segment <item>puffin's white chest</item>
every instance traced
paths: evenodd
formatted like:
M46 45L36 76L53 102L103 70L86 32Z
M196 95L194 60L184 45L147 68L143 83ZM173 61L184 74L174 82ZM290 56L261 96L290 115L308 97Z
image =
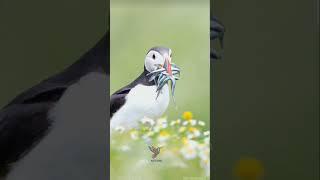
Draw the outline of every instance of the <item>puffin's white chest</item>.
M124 105L114 114L111 120L111 124L110 125L112 129L119 126L123 127L127 129L137 127L138 123L143 117L156 118L160 117L166 110L169 104L170 98L168 85L165 85L162 89L158 97L157 98L156 86L138 85L132 89L126 97L126 101Z

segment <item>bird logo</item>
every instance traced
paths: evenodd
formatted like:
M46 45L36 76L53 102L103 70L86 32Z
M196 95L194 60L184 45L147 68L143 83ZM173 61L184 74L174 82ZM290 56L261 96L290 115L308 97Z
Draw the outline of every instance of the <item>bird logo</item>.
M160 154L160 151L161 147L148 146L150 151L153 153L152 156L153 160L154 159Z

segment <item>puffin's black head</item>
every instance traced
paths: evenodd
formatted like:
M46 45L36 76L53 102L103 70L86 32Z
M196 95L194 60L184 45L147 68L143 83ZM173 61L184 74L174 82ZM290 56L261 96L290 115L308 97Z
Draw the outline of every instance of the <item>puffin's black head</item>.
M152 47L148 52L145 59L145 68L148 72L147 76L150 77L149 81L155 81L155 84L159 87L157 88L158 94L164 85L171 81L171 88L173 97L174 97L174 93L176 81L177 80L179 79L180 71L180 70L176 65L171 62L172 55L172 51L170 48L162 47Z

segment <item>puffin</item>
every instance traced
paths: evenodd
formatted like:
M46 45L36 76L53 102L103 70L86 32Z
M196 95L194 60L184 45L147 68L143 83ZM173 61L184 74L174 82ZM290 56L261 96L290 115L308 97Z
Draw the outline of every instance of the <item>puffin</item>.
M108 154L109 150L108 146L109 124L107 120L109 111L108 95L109 65L109 32L107 32L96 45L79 58L79 60L57 74L50 77L22 93L15 98L0 110L0 180L18 180L22 179L27 180L53 180L62 179L77 180L108 179Z
M173 99L176 81L179 80L180 73L180 69L178 66L171 62L172 56L172 50L169 48L161 46L157 46L150 49L145 56L143 72L134 80L126 86L113 93L110 98L110 124L111 132L119 128L126 130L137 128L141 119L145 117L155 119L161 117L168 107L170 100L170 89Z

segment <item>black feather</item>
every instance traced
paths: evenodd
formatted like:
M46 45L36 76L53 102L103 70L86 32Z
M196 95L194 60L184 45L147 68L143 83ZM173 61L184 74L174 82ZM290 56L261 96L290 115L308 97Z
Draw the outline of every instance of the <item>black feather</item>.
M214 16L211 20L210 25L210 33L211 47L211 51L210 56L211 60L214 60L221 59L223 55L224 42L223 44L224 39L224 35L226 30L225 29L224 25L215 17ZM218 40L220 44L222 51L220 52L218 52L216 47L214 47L214 41L217 40Z
M155 82L153 81L150 82L148 77L147 76L148 72L149 73L145 68L143 72L137 79L136 78L133 82L117 91L111 95L110 100L110 120L117 111L123 106L125 102L125 98L127 95L131 90L133 88L139 84L145 85L146 86L150 86L155 85Z
M107 33L95 46L86 53L76 62L60 73L51 77L17 96L0 111L0 179L9 173L11 165L23 157L36 145L41 141L44 136L48 133L54 122L48 118L48 112L61 97L68 87L76 83L83 76L91 72L96 72L105 74L109 73L109 33Z

